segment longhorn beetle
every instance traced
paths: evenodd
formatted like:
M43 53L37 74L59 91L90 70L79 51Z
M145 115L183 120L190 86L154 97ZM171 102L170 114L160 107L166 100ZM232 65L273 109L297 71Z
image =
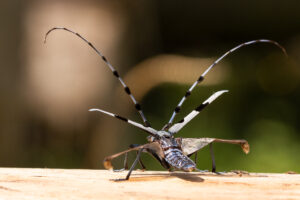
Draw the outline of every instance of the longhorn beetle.
M205 108L221 95L229 91L226 90L222 90L213 94L206 100L185 117L181 120L174 124L173 123L175 116L179 113L184 102L191 94L192 90L201 82L203 81L206 74L226 56L244 46L259 43L270 43L280 48L286 56L286 51L280 44L275 41L264 39L253 40L241 44L228 51L219 58L208 67L193 84L184 95L179 103L176 107L168 123L160 130L153 129L147 120L139 104L117 71L96 47L78 33L63 27L55 27L46 32L44 43L46 43L47 36L54 30L62 30L67 31L77 36L90 46L102 59L122 85L125 91L129 96L134 104L136 109L143 120L143 124L141 124L123 117L97 108L89 109L89 111L95 111L100 112L128 123L144 131L150 135L147 137L148 143L141 145L131 145L129 149L113 155L109 156L104 159L104 167L107 169L113 169L111 162L111 160L121 155L125 154L124 169L128 169L127 164L127 153L131 151L137 151L137 156L128 173L125 179L128 180L138 161L144 170L145 168L140 158L142 152L148 153L158 160L163 167L169 170L173 168L184 171L189 172L196 170L201 171L196 168L197 151L198 151L209 144L212 160L212 171L215 172L216 168L212 145L213 142L217 142L233 144L239 144L244 152L247 154L250 149L248 142L245 140L231 140L211 138L175 138L174 135L179 131ZM195 153L195 162L188 158Z

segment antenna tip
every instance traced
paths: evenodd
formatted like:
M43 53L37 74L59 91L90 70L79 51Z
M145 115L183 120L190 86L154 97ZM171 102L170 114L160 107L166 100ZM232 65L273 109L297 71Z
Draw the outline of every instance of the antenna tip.
M45 35L44 40L44 44L46 44L47 39L48 35L51 31L52 30L48 31Z
M217 94L221 94L229 92L229 90L222 90L218 92L217 93Z

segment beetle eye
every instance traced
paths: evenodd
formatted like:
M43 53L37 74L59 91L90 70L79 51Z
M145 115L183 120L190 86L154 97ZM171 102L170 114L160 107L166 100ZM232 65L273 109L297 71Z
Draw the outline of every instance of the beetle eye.
M154 137L152 136L148 136L147 139L149 142L153 142L154 141Z

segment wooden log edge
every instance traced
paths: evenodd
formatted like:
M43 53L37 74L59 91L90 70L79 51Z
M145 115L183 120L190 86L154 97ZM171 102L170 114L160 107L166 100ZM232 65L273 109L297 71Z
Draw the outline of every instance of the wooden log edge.
M300 175L291 172L283 174L269 173L249 173L238 171L227 173L217 175L209 172L202 173L194 172L190 173L182 172L152 171L133 171L130 181L118 181L126 176L127 171L121 172L115 172L104 170L61 169L51 169L13 168L0 168L0 199L103 199L223 199L300 199Z

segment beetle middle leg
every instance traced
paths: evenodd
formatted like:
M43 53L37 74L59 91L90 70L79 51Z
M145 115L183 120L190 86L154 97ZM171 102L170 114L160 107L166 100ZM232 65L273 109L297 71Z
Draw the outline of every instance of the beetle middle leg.
M210 170L214 173L216 173L216 164L214 154L212 147L212 142L210 145L210 152L212 160L212 170ZM194 155L194 162L196 165L197 167L197 157L198 157L197 155L198 151L195 152L187 156L192 157L190 156ZM208 172L208 170L198 170L196 171L203 172Z
M126 152L124 156L124 167L121 169L117 169L115 170L114 168L114 172L121 172L125 170L126 170L130 169L128 167L128 152ZM146 170L146 168L141 159L141 156L138 161L141 166L142 170L141 168L142 171ZM133 144L129 145L129 147L130 149L140 147L138 146L142 146L139 144ZM138 155L138 151L136 151L136 155Z
M105 158L103 163L105 168L108 169L113 169L112 163L111 162L113 159L118 157L131 151L138 151L137 157L130 169L125 179L119 179L122 180L128 180L131 174L131 173L139 160L140 160L140 156L142 152L147 152L151 154L157 159L159 160L164 167L169 168L169 165L165 163L164 159L162 158L164 157L163 152L160 146L157 142L151 142L153 143L149 143L142 145L137 146L121 152L115 154L107 157Z
M249 152L250 148L248 142L245 140L231 140L212 138L179 138L177 139L181 146L181 147L185 155L191 156L204 147L208 145L210 146L210 152L212 160L212 172L216 172L216 166L214 154L212 146L212 143L215 142L223 143L234 144L240 145L242 149L246 154Z
M146 168L141 159L141 157L139 157L138 161L143 171L147 169ZM128 147L133 148L141 146L140 144L132 144ZM138 153L139 153L137 150L136 154L138 157ZM127 168L128 170L128 165Z
M209 144L210 151L212 162L212 172L215 173L216 173L216 166L214 154L212 143Z
M125 179L126 180L128 180L131 174L137 163L140 159L140 156L143 150L143 148L139 149L139 150L137 154L137 156L128 173Z
M212 143L209 144L210 153L212 161L212 170L210 170L214 173L216 173L216 165L214 153ZM197 155L198 151L197 151L193 154L195 155L194 159L195 159L194 161L197 166Z

